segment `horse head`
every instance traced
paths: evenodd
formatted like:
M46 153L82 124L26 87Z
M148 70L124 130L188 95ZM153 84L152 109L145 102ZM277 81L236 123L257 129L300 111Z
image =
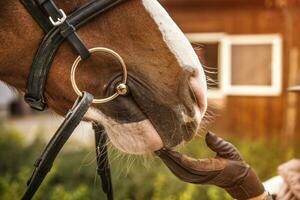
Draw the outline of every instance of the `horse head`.
M203 69L199 60L188 40L157 0L129 0L102 14L80 29L78 33L88 47L104 47L109 48L121 55L125 62L128 70L128 94L105 104L93 105L86 114L85 119L103 124L113 145L122 151L133 154L142 154L146 152L158 150L163 147L172 148L191 140L198 130L207 107L206 92L206 81ZM29 72L31 63L42 37L43 33L33 20L19 3L14 1L8 1L1 7L0 21L2 25L0 29L1 46L0 55L0 79L24 92ZM76 80L80 89L90 92L98 98L106 97L113 93L116 85L121 80L122 74L121 67L118 61L110 55L103 53L96 53L78 66ZM72 87L70 79L71 66L78 55L68 43L64 43L57 52L49 73L45 92L45 96L50 108L59 114L63 114L70 108L77 96ZM69 13L85 3L85 0L67 1L56 1L59 6Z

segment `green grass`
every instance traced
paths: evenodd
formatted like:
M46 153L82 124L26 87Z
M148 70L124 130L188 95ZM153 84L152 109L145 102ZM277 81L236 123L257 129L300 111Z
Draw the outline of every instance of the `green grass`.
M115 194L117 200L190 200L194 199L209 200L225 200L231 198L222 190L212 186L202 186L182 183L169 172L159 159L150 157L150 159L121 155L113 150L110 154L112 161L112 169ZM100 183L96 173L95 156L93 147L80 149L71 147L75 144L69 144L67 150L63 151L55 163L53 168L35 197L36 200L83 200L106 199L101 190ZM19 199L23 193L26 186L27 178L31 175L33 163L42 150L46 142L42 139L37 137L31 144L26 144L22 135L12 129L10 129L0 126L0 200L6 200ZM282 147L278 139L267 140L263 139L258 139L252 140L245 138L234 139L230 136L226 137L237 146L248 163L252 165L262 180L265 180L275 175L279 164L293 157L294 150ZM191 156L201 158L215 155L205 147L204 140L200 138L187 145L182 151Z

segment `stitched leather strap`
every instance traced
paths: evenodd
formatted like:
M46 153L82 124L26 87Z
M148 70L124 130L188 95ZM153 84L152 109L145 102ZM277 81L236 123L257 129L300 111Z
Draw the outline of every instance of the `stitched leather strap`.
M47 104L45 100L43 95L48 73L50 69L50 66L58 49L58 48L53 49L53 52L48 50L53 48L51 47L59 44L63 42L63 37L62 37L56 33L60 32L54 27L45 37L41 44L41 45L37 52L33 63L31 69L27 82L27 91L24 98L27 103L34 109L40 111L47 109ZM52 36L56 35L56 37Z
M28 187L22 199L23 200L30 200L34 195L37 190L48 173L51 169L54 161L60 151L82 119L90 106L92 104L93 98L91 94L84 92L82 97L79 97L75 103L72 109L68 112L64 121L59 128L46 147L40 158L38 158L34 165L35 168L31 177L27 183Z
M27 84L27 92L25 95L25 101L34 109L42 111L47 109L47 105L43 95L48 73L53 60L56 53L58 49L64 40L64 36L66 37L71 35L72 29L78 29L85 24L95 17L109 9L119 4L126 0L95 0L86 4L68 16L68 25L64 29L56 27L52 28L45 37L42 42L38 50L33 63L31 69ZM44 0L39 3L44 3Z
M26 9L31 15L33 18L46 33L50 31L52 28L53 27L49 20L49 19L41 10L34 0L20 0L20 1Z
M75 27L69 23L68 19L65 19L63 23L58 26L60 29L63 37L67 38L69 42L70 42L81 57L83 59L87 59L90 55L88 49L84 44L75 31L76 31ZM36 0L39 4L53 21L58 21L64 17L63 14L66 14L61 10L60 10L52 0ZM67 32L69 34L64 34Z

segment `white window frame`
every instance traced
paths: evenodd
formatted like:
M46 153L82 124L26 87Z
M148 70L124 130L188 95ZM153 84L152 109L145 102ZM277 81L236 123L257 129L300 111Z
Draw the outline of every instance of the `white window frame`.
M222 81L221 86L222 84L223 91L226 95L247 96L279 96L282 92L282 37L278 34L274 34L262 35L254 34L252 35L233 35L224 37L222 42L222 54L220 54L222 58L222 79L219 79ZM272 68L271 66L272 74L272 82L271 86L262 86L240 85L231 85L232 76L231 78L232 70L232 63L231 59L232 53L232 45L258 45L261 44L272 44Z
M223 88L223 68L222 64L225 63L222 61L223 55L223 47L222 43L226 34L222 33L187 33L186 35L190 42L193 43L219 43L220 45L219 44L218 55L218 72L219 72L218 76L219 88L217 89L208 89L208 91L207 95L209 99L219 99L224 97Z

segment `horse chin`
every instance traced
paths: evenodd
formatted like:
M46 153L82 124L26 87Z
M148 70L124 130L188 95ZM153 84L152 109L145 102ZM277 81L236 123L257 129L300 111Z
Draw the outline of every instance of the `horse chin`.
M121 151L130 154L138 155L142 155L148 153L159 150L163 147L163 143L158 133L151 123L148 119L139 122L127 123L119 123L104 114L98 109L94 108L90 108L87 113L85 117L87 120L94 121L101 123L104 127L113 146L114 146Z

